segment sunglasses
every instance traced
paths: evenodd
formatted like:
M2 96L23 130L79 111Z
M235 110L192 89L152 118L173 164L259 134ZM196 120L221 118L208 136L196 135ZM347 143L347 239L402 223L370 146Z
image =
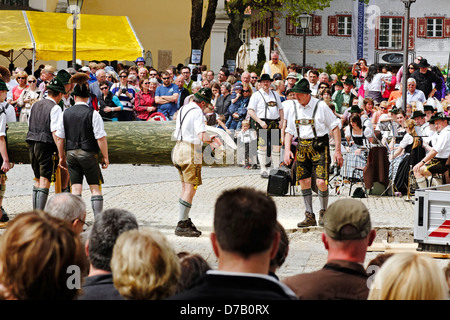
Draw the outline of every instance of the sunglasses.
M243 90L243 92L249 92L249 90Z
M388 108L385 107L381 107L381 110L386 110Z
M30 80L30 81L27 82L29 83L36 83L38 81L34 80Z
M162 80L167 80L171 78L168 77L163 77Z
M151 83L150 82L143 82L143 85L147 85Z
M157 76L157 74L150 74L150 76Z
M130 84L134 83L134 81L126 81Z
M127 78L129 76L120 76L120 78Z
M107 87L103 87L99 89L104 90L108 89L108 87Z
M17 79L27 79L24 77L17 77Z
M253 79L257 79L257 77L250 77Z

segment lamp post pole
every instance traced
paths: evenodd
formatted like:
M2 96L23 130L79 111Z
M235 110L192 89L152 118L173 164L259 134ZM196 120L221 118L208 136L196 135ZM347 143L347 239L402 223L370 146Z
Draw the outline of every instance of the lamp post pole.
M405 6L405 17L404 26L403 43L404 47L403 60L403 66L402 89L402 107L404 111L406 111L407 103L407 81L406 74L408 71L408 66L409 44L409 28L410 10L411 4L417 0L401 0Z
M81 9L83 4L83 0L67 0L67 2L69 9L72 13L73 23L73 40L72 61L72 67L75 68L76 66L76 49L77 29L77 24L78 14L81 13Z
M305 27L303 30L303 60L302 77L306 76L305 75L306 59L306 33L307 29Z

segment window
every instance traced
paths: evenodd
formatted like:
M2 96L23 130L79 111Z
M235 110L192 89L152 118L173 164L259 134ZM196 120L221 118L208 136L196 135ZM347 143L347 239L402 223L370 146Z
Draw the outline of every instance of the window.
M378 38L378 49L398 50L402 50L402 32L403 18L397 17L381 17L379 21Z
M338 16L337 19L338 26L337 31L337 35L340 36L351 36L352 26L352 17L350 16Z
M427 38L442 38L443 36L443 30L444 20L441 18L427 18Z
M248 30L246 29L242 29L241 31L240 38L243 43L248 44Z
M291 16L287 16L286 19L286 35L303 36L303 30L301 27L299 18L298 17L296 24L295 22L294 24L295 18ZM322 16L316 15L312 15L312 18L311 23L309 27L306 31L306 35L309 36L321 36L322 34Z

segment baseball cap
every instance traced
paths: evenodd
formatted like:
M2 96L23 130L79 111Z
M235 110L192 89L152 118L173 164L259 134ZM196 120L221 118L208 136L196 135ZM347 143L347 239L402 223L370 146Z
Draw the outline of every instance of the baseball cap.
M296 72L293 72L289 73L286 79L293 78L293 79L297 79L297 73Z
M243 90L243 86L242 83L238 82L237 81L234 85L234 89L237 90Z
M324 228L327 235L334 239L339 241L346 240L362 239L368 236L371 230L371 221L369 212L366 206L361 201L354 199L340 199L330 205L326 211L324 218ZM354 227L354 233L341 233L342 229L345 225L350 225Z

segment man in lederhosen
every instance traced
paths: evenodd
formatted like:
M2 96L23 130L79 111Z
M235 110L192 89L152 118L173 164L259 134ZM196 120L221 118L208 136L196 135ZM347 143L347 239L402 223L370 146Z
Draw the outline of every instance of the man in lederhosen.
M296 92L297 98L300 105L295 108L291 108L286 118L288 119L285 138L285 142L287 146L291 145L294 135L299 137L297 148L297 177L301 188L306 210L305 214L306 218L302 222L298 223L298 227L303 227L314 226L317 224L312 206L312 200L311 177L314 171L316 178L316 182L320 204L320 208L319 225L323 225L323 218L328 205L328 189L329 167L331 158L329 151L329 132L332 132L334 139L337 144L341 139L339 124L339 120L333 113L326 103L311 96L311 92L307 79L301 79L291 90ZM340 148L336 148L334 155L335 163L341 167L343 163L343 159ZM285 163L289 165L294 157L294 155L290 149L286 147L284 158Z
M192 222L189 216L191 206L198 186L202 184L201 174L202 164L202 143L208 143L213 150L222 144L219 138L213 136L209 136L206 132L206 120L203 111L204 108L211 104L212 96L212 92L210 88L202 88L193 95L193 100L179 109L176 121L176 129L174 135L177 140L176 144L172 152L172 160L179 173L182 187L181 194L179 201L179 220L175 232L176 236L193 237L199 237L201 233Z
M47 84L47 97L35 103L30 110L29 122L29 129L26 137L31 165L35 176L35 183L32 196L33 209L37 209L44 210L48 197L50 185L54 177L58 165L57 156L56 138L55 134L57 126L62 110L58 104L66 91L63 82L57 76Z
M104 127L103 121L99 113L97 112L88 105L90 94L88 83L90 78L87 74L81 73L73 75L70 81L75 84L72 95L75 97L75 105L65 110L61 116L55 134L57 138L56 143L58 148L59 162L59 166L64 170L68 170L72 187L72 194L81 196L83 179L85 176L91 192L91 201L94 217L103 210L103 199L101 187L103 180L98 159L100 150L102 154L101 168L105 169L109 166L108 148L106 134ZM67 155L64 151L64 138L66 142L66 147Z
M268 74L263 74L258 81L261 83L261 88L251 96L247 109L252 120L254 120L258 137L258 149L257 154L261 169L261 177L268 178L268 169L266 168L267 148L268 147L272 146L271 155L271 159L273 168L278 168L280 163L280 154L282 142L281 131L282 125L284 122L284 116L283 107L279 96L275 91L270 88L271 82L273 81Z

